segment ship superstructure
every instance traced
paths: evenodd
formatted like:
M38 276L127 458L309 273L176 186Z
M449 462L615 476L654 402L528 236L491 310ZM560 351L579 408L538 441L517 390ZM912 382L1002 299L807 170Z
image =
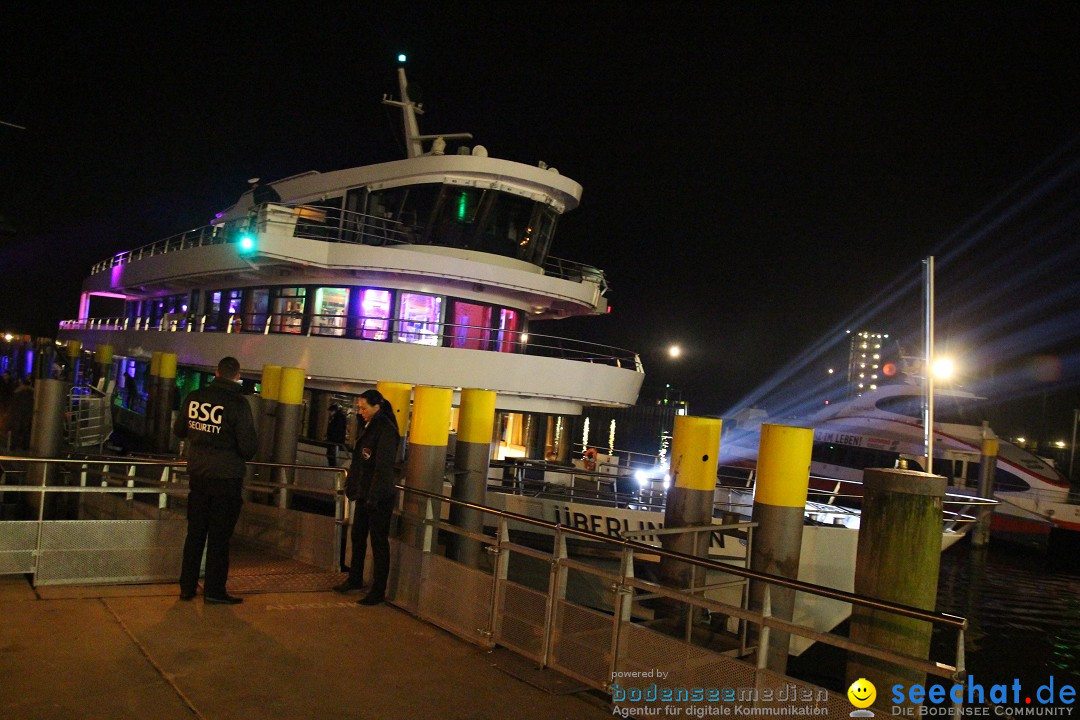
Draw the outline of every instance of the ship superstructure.
M569 444L553 418L578 414L586 404L633 405L644 374L637 354L586 342L530 333L530 322L607 312L607 282L601 269L554 257L550 252L558 219L579 204L583 187L551 168L490 157L482 146L462 147L447 155L447 141L467 138L463 135L422 136L415 117L423 109L409 99L404 68L398 70L401 100L383 100L402 109L409 157L403 160L327 172L309 172L262 185L256 184L206 226L116 255L95 265L84 283L78 319L61 323L59 338L80 340L87 349L110 344L116 356L117 404L137 416L147 363L153 351L176 353L180 367L178 383L182 392L189 375L208 372L224 354L240 358L246 377L255 379L264 364L306 368L306 406L318 415L334 396L356 394L380 381L455 388L478 387L497 391L504 435L502 454L567 453ZM123 313L102 314L100 298L123 301ZM316 416L311 416L311 438L318 439Z

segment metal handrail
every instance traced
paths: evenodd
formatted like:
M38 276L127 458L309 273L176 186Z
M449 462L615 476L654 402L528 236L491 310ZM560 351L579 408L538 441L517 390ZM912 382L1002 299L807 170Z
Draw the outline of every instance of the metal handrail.
M195 322L195 315L186 315L183 319L161 320L155 326L136 317L133 328L128 327L130 319L115 317L60 321L61 330L119 330L213 332L303 335L375 342L402 342L452 348L456 340L471 341L478 340L487 347L462 349L474 349L487 352L506 352L607 365L643 372L639 356L630 350L571 338L538 334L520 330L502 330L490 327L440 322L422 323L398 319L357 315L314 315L310 319L300 316L293 318L282 313L231 313L224 327L207 326L206 322ZM345 327L340 328L317 325L313 320L326 317L341 321ZM284 327L287 321L296 332L273 328L275 324ZM366 338L364 333L384 334L385 338ZM468 338L469 331L484 334L479 338ZM463 330L467 333L463 338L454 332ZM432 342L418 342L422 336ZM435 332L420 326L432 326ZM240 329L235 329L238 320Z
M965 630L967 626L967 619L943 613L935 612L858 595L853 593L722 563L626 539L618 539L569 526L461 500L424 490L397 485L400 490L461 507L477 510L511 520L596 541L692 564L707 569L718 570L745 578L777 585L790 589L861 606L895 613L902 616Z
M424 236L425 228L419 225L407 225L400 221L339 208L300 203L270 203L254 208L250 217L225 223L191 229L113 256L94 264L91 269L91 275L147 257L199 247L236 242L241 234L277 224L292 229L295 237L330 242L378 246L395 245L417 245L416 240ZM543 266L546 275L578 282L591 282L600 286L602 296L609 288L604 272L594 266L548 255ZM289 220L279 220L266 211L268 207L293 210ZM326 219L332 219L335 223L327 224Z

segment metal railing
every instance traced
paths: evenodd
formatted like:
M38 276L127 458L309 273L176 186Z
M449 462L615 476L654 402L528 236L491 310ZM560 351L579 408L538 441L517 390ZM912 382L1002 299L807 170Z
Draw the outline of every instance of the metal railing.
M31 574L34 584L173 582L178 576L186 525L183 501L187 496L186 461L95 457L64 459L0 455L0 490L4 511L0 526L0 574ZM252 544L336 572L340 570L342 529L345 522L343 468L292 464L249 463L249 476L242 485L246 501L235 535ZM309 513L301 524L288 516L303 511L293 508L293 495L320 497L334 508L328 515ZM335 473L332 486L312 480L318 474Z
M528 496L572 501L577 500L598 505L625 507L661 512L665 509L667 488L659 477L650 477L640 482L634 475L640 468L611 463L607 470L592 471L539 460L511 458L492 462L492 467L501 467L511 472L500 490ZM726 472L722 466L718 473L716 489L727 493L727 499L714 501L714 510L750 516L753 506L754 470L737 475ZM959 525L972 524L978 519L967 511L974 507L999 505L1000 500L947 492L943 504L943 525L947 532ZM811 515L859 517L859 508L833 504L837 498L862 499L862 492L842 493L835 490L822 490L810 488L805 510ZM811 480L816 480L862 487L862 482L811 476ZM552 483L542 479L549 474L568 476L565 482ZM636 486L635 490L624 489Z
M396 542L391 580L392 602L480 646L504 645L546 667L551 667L593 687L613 693L613 679L633 686L632 674L642 670L665 671L668 684L701 688L703 676L716 682L715 687L775 687L778 680L793 681L766 670L770 630L787 633L959 684L964 681L964 633L968 622L963 618L893 603L680 553L627 539L617 540L603 535L399 485L400 489L423 499L424 517L403 518L422 527L417 543ZM932 661L855 641L838 634L820 631L771 615L768 590L761 612L708 597L717 583L679 589L635 577L635 559L640 555L678 561L724 577L751 580L924 622L957 632L955 664ZM665 599L691 612L708 611L760 629L750 663L688 640L682 625L674 635L651 628L638 604L649 599ZM439 533L484 544L491 555L486 567L469 567L439 553ZM478 533L441 521L434 508L450 505L482 512L495 534ZM567 553L567 539L580 539L609 548L618 560L616 569L599 566ZM530 558L548 568L545 592L509 577L511 557ZM607 599L585 605L567 596L570 574L609 588ZM511 540L510 523L551 535L551 550L541 550ZM839 693L834 709L847 713L851 706Z
M311 316L265 313L232 313L222 318L188 315L159 318L129 318L111 317L61 321L61 330L204 332L275 334L328 337L375 342L394 342L494 352L514 353L606 365L643 372L640 357L631 351L586 341L514 330L503 330L482 326L437 322L419 322L381 317L329 314Z
M245 233L265 231L272 226L284 230L294 237L329 242L378 246L418 244L425 234L425 227L382 217L324 206L291 203L273 203L260 206L252 216L218 225L210 225L182 232L131 250L121 252L92 266L91 275L149 257L198 247L238 242ZM606 277L602 270L589 265L548 255L543 266L546 275L578 282L590 282L599 285L602 295L608 288ZM442 245L436 241L428 244Z

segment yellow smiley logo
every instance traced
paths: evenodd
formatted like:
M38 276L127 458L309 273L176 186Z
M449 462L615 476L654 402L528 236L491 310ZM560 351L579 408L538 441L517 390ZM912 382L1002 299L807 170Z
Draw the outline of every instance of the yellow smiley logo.
M870 681L864 678L860 678L852 683L847 692L848 698L852 705L860 709L868 707L873 704L876 698L876 688Z

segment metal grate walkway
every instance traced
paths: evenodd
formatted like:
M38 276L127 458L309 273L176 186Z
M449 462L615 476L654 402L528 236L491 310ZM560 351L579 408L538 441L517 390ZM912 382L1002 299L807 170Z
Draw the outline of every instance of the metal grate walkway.
M230 549L230 567L227 588L230 593L317 592L330 590L334 586L344 581L346 573L330 572L297 560L290 559L244 543L241 538L234 538Z

